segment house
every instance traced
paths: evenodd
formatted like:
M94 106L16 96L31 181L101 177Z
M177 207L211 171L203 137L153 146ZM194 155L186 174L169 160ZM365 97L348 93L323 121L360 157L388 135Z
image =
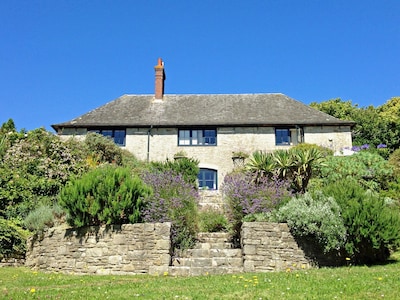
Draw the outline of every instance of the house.
M200 161L199 186L216 190L226 174L234 168L232 157L235 151L250 153L257 150L272 151L278 149L285 149L302 142L318 144L336 150L352 146L351 131L352 122L340 120L310 107L283 94L182 94L176 95L164 94L165 75L163 62L160 58L155 68L155 95L124 95L79 117L67 122L52 125L58 134L64 136L83 136L91 130L113 138L116 143L135 154L137 158L144 160L159 160L172 159L176 153L184 151L189 157L194 157Z

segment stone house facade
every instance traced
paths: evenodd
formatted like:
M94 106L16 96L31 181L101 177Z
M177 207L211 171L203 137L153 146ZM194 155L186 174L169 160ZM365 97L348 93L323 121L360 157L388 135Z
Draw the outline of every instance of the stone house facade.
M56 132L63 137L83 137L87 132L94 131L110 137L122 147L130 151L139 159L151 161L163 161L167 159L173 159L175 154L182 152L200 161L199 186L212 190L217 190L225 175L234 168L233 156L238 152L252 153L257 150L272 151L278 149L287 149L299 143L312 143L331 148L335 151L352 146L351 129L353 122L340 120L310 107L285 95L277 93L271 94L194 94L178 95L164 94L165 71L163 62L160 58L155 68L155 95L124 95L79 117L67 122L52 125Z

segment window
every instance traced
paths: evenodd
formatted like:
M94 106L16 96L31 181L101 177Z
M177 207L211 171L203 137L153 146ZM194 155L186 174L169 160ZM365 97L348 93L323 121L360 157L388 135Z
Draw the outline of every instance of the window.
M295 145L299 143L303 143L304 137L303 131L301 127L295 126L297 127L285 128L277 128L275 129L275 133L276 145Z
M216 190L217 188L217 171L212 169L208 169L202 168L199 173L198 176L199 189L207 189Z
M92 130L89 132L94 132L100 134L113 140L117 145L121 146L125 146L126 131L122 129L100 129L98 130Z
M290 143L290 130L288 129L276 129L275 132L276 141L276 145L289 145Z
M179 130L178 137L178 145L182 146L186 145L191 146L199 146L216 145L217 142L216 131L215 129L203 129L199 130Z

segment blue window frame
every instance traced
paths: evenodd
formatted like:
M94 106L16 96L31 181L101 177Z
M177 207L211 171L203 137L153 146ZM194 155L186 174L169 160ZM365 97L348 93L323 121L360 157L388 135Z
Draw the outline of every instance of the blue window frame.
M290 145L291 139L291 133L289 129L287 128L276 128L275 131L276 145Z
M217 143L217 134L216 129L182 129L178 131L178 145L181 146L215 146Z
M199 188L201 189L205 189L216 190L217 188L217 171L212 169L202 168L201 167L198 177Z
M292 126L294 127L281 128L277 128L275 129L275 133L276 145L294 145L305 142L304 141L304 135L303 128L299 126Z
M116 144L120 146L125 146L126 134L126 130L122 129L98 129L96 130L92 130L89 132L94 132L100 134L113 140L115 143Z

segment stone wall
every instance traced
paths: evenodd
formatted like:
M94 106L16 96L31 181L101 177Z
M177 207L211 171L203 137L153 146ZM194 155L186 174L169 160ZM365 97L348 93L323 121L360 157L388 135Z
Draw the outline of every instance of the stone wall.
M26 260L26 266L47 271L71 273L92 274L130 274L149 273L152 267L168 266L171 260L170 251L171 246L170 239L171 223L146 223L144 224L127 224L119 226L86 227L79 230L69 229L50 229L41 237L33 237L28 240Z
M227 249L227 241L220 242L199 240L199 245L192 250L185 251L190 254L177 263L173 261L170 250L171 244L170 239L171 223L164 223L128 224L120 226L87 227L79 230L69 229L50 229L43 236L30 238L28 242L28 250L26 258L26 266L46 271L82 274L137 274L144 273L156 275L166 272L177 275L190 275L232 273L243 271L248 272L257 272L278 271L296 268L308 268L312 266L290 233L287 224L259 222L244 223L242 227L241 248L235 249L231 246Z
M302 249L300 249L297 243L291 234L287 225L283 223L253 222L246 222L242 224L241 233L241 242L243 254L244 266L244 272L255 272L278 271L296 269L302 268L302 269L311 267L310 261L308 261Z

